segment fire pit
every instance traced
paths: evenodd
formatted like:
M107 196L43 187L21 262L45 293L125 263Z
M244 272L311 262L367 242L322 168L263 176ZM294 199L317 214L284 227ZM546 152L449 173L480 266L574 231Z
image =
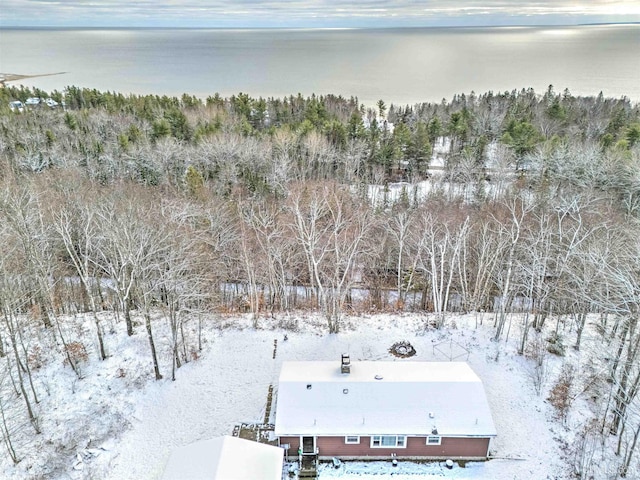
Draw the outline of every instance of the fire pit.
M402 341L394 343L390 348L388 352L393 355L400 358L406 358L414 356L416 352L415 348L407 341Z

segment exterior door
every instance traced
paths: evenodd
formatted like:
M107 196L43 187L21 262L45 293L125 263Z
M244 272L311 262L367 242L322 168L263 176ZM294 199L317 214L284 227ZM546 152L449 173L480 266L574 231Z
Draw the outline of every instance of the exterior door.
M306 437L302 437L302 451L303 455L306 454L315 454L316 449L315 448L315 437L308 437L304 436Z

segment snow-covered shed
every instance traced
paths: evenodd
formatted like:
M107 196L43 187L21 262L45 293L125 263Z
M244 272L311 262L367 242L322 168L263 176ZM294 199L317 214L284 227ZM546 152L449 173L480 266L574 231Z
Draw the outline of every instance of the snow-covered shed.
M281 480L283 468L283 452L282 448L229 436L225 436L194 443L175 449L171 454L165 468L162 480Z
M336 457L344 459L370 458L428 458L487 459L490 440L497 435L482 382L466 362L364 361L351 363L348 356L343 355L342 362L283 362L278 385L275 432L282 446L288 446L288 456L316 455L321 459Z

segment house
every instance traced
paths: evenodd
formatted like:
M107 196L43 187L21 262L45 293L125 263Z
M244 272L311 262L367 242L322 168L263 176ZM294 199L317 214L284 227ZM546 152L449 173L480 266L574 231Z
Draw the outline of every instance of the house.
M348 355L342 355L342 362L283 362L278 387L275 432L289 459L298 455L302 464L306 455L322 460L336 457L343 460L360 459L453 459L482 460L488 458L491 439L497 435L482 383L466 362L424 362L406 361L384 362L363 361L351 363Z
M25 105L29 106L33 106L38 105L41 103L41 99L38 97L29 97L31 98L27 98L25 102Z
M162 480L281 480L283 469L283 448L264 444L229 436L224 436L191 444L175 449L171 454L165 468Z
M22 102L20 101L13 101L9 103L9 107L11 110L12 111L16 111L21 112L24 110L24 106Z

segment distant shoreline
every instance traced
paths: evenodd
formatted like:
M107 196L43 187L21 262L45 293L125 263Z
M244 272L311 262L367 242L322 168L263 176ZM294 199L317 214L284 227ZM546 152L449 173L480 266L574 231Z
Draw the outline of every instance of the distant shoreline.
M0 73L0 86L5 87L7 82L12 82L27 79L47 76L62 75L68 72L58 72L56 73L49 73L41 74L27 75L4 73Z

